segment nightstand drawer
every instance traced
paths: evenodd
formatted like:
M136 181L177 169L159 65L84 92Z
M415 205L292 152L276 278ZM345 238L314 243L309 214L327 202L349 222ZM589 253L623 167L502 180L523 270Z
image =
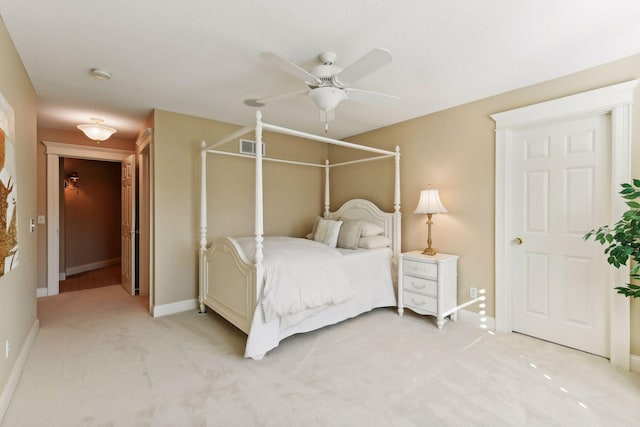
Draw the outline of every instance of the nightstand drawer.
M429 263L417 262L405 259L403 262L403 266L404 272L409 274L416 275L423 277L432 278L437 278L438 274L437 269L437 265L434 263Z
M436 313L437 311L437 299L431 297L418 294L408 291L403 291L403 295L404 305L408 307L429 312Z
M422 294L436 297L438 296L437 287L437 281L419 278L417 277L405 275L403 278L403 285L405 289L416 292Z

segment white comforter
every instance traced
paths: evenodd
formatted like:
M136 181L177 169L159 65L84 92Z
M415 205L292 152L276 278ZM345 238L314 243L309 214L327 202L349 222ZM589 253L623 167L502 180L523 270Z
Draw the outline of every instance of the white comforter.
M288 237L270 237L264 240L264 285L261 297L261 305L265 321L270 322L277 319L287 318L287 324L292 325L306 318L308 314L334 304L342 303L354 297L355 293L349 281L342 254L337 250L315 241ZM245 254L252 257L255 251L255 239L237 239Z
M256 306L247 340L245 351L245 356L260 360L265 353L279 345L280 341L289 336L313 330L345 320L378 307L396 306L396 301L392 277L392 251L388 248L381 249L345 250L334 250L339 252L348 275L348 281L357 296L342 303L307 310L270 321L265 320L261 300ZM240 238L236 240L244 251L245 257L252 258L254 253L253 238ZM265 248L272 241L277 242L280 237L265 237ZM265 259L268 253L265 249Z

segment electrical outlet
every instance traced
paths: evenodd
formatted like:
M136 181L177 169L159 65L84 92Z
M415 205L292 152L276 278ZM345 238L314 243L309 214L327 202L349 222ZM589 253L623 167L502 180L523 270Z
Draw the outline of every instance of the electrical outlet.
M10 350L10 341L7 339L5 342L5 358L7 359L9 358Z
M478 294L477 289L476 287L471 287L470 290L470 298L474 299L477 298Z

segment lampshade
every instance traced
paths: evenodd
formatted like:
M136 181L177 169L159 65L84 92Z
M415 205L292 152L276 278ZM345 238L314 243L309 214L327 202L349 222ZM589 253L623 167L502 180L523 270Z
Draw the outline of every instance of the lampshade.
M333 110L345 97L345 91L332 87L319 87L309 91L308 95L320 110L325 111Z
M435 214L446 213L448 212L441 202L439 198L438 190L433 188L428 188L421 191L419 202L417 207L413 213L420 214Z
M112 134L116 132L116 129L102 125L103 120L95 118L91 118L91 124L83 124L77 125L78 129L79 129L89 138L96 141L103 141L109 138Z

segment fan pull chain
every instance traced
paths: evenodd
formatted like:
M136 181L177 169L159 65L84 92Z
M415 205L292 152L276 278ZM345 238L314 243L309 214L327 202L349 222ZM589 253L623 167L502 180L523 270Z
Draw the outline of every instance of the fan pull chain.
M324 110L320 110L320 118L321 122L324 122L324 130L325 134L328 134L329 122L332 118L330 114L330 111Z

